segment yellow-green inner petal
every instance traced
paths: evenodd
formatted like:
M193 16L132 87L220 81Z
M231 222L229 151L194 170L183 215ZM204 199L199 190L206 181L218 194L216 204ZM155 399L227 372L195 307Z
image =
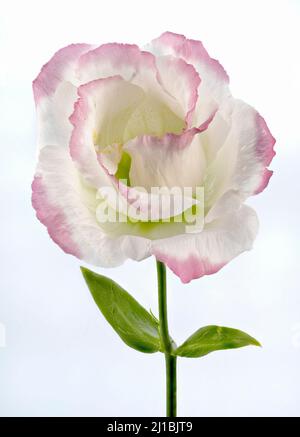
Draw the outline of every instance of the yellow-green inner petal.
M123 152L122 155L121 159L118 165L117 171L115 174L116 178L120 180L121 179L126 181L127 186L131 186L130 183L130 179L129 175L131 163L131 159L130 155L126 152Z
M181 133L185 126L185 121L179 117L165 104L150 96L145 95L143 99L135 106L130 106L115 113L109 111L104 118L98 131L94 137L94 143L102 150L108 146L116 143L123 144L131 139L141 135L146 135L161 136L167 133Z

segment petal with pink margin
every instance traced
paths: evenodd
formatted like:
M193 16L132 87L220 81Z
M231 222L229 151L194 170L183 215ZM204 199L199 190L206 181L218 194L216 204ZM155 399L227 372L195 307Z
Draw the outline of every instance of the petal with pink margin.
M170 32L166 32L146 46L148 50L158 56L161 56L170 54L174 56L179 57L192 64L199 72L201 79L203 74L204 79L208 79L207 77L210 73L214 76L218 76L221 81L228 84L229 82L229 78L226 72L219 62L209 56L201 41L188 39L183 35Z
M78 99L74 106L74 110L70 118L73 129L70 141L70 152L73 159L84 176L94 187L99 188L104 185L109 186L111 183L109 178L98 161L98 157L95 148L95 132L99 136L97 131L104 127L106 135L114 135L111 139L111 144L120 142L128 119L138 103L143 99L144 93L140 88L124 80L119 76L114 76L103 79L94 80L78 88ZM119 125L114 124L114 119L116 119L119 111L122 115ZM114 129L109 129L111 125ZM127 114L126 118L123 113Z
M262 191L267 185L272 174L272 172L266 168L271 162L276 153L274 150L275 140L262 116L251 106L240 100L234 99L234 109L232 115L232 124L231 128L236 140L237 156L234 168L233 169L231 181L233 188L238 190L248 196Z
M140 67L141 62L141 52L138 46L133 44L107 43L92 49L82 56L78 64L77 75L81 85L99 79L118 75L127 81L131 81L136 74ZM146 57L145 59L144 68L152 68L151 64Z
M183 213L199 203L192 195L193 193L187 193L182 190L178 190L172 191L163 189L166 187L158 187L157 191L149 192L141 186L137 187L128 187L122 180L118 180L112 176L117 193L119 197L117 205L120 212L125 215L135 220L146 223L151 221L152 223L161 220L166 220ZM113 207L116 205L115 198L111 198L114 202ZM105 186L103 190L98 191L105 194Z
M276 154L274 148L276 141L269 129L263 117L257 112L256 121L257 130L260 140L256 145L256 150L259 157L264 166L268 167ZM268 186L270 179L273 175L273 171L269 170L268 168L264 168L261 177L258 187L254 190L254 194L259 194Z
M63 211L52 203L47 196L47 187L44 185L42 176L40 175L34 177L32 184L32 205L36 212L37 217L47 228L50 236L56 244L57 244L62 248L64 252L68 253L80 258L80 250L79 248L73 239Z
M156 58L156 65L158 70L160 82L161 82L165 90L175 98L181 105L184 111L186 124L188 128L192 127L192 121L193 115L198 99L198 90L201 80L199 75L191 64L187 64L183 59L170 56L161 56Z
M263 171L263 175L262 173L260 184L259 184L257 189L254 192L254 194L258 194L262 192L268 185L271 177L272 177L273 173L274 172L268 169L266 167Z
M258 230L258 222L256 214L254 210L247 206L242 206L240 209L231 214L226 215L205 226L204 230L198 234L187 234L174 237L170 239L163 239L154 241L152 247L152 252L159 261L163 262L180 278L183 283L187 283L202 276L215 273L231 260L244 251L251 249Z
M221 105L219 111L230 128L229 131L224 130L224 142L215 155L215 159L210 162L206 170L205 181L205 190L206 208L209 210L218 200L223 194L230 190L234 190L239 193L243 201L250 196L261 192L267 185L273 173L265 167L270 163L275 154L274 148L275 140L262 117L254 108L242 101L233 98L227 100L226 105ZM204 134L209 146L211 131L216 127L212 124Z
M188 39L183 35L170 32L166 32L146 46L146 49L158 57L161 56L170 55L184 59L187 63L192 64L199 74L201 81L198 92L199 96L194 118L194 126L201 124L208 116L208 114L216 110L223 99L230 95L228 86L229 82L229 78L224 69L218 61L210 57L208 53L201 42L196 40Z
M42 98L51 96L56 90L59 84L64 80L75 79L74 72L77 68L75 66L80 56L90 50L92 46L87 44L72 44L57 51L50 60L50 61L43 66L38 76L33 82L33 90L36 104L38 104Z
M51 237L64 251L96 266L113 267L122 264L128 257L139 261L150 255L150 241L143 237L125 235L115 238L106 235L97 221L96 214L98 203L96 196L96 190L85 184L75 167L67 150L57 146L46 146L41 150L35 180L33 184L32 203L37 213L39 220L46 226Z
M175 187L190 188L194 191L196 187L202 186L206 164L205 155L197 134L194 130L190 130L181 135L167 135L162 138L158 138L146 135L135 138L124 145L124 149L131 157L130 177L131 185L143 187L150 191L152 187L167 187L171 189Z
M82 54L90 50L92 46L85 44L73 44L61 49L51 58L49 62L42 67L41 71L37 77L33 82L33 89L37 111L38 125L38 144L40 148L46 145L59 145L63 147L68 147L69 140L72 127L68 119L73 110L73 105L77 98L77 81L75 73L78 60Z
M174 112L179 118L184 118L185 115L179 103L171 96L167 92L161 84L154 56L149 52L145 51L141 51L137 45L130 44L108 43L100 46L88 52L80 58L77 72L81 85L96 80L118 75L127 81L142 88L147 94L158 100L160 100Z
M166 131L170 131L175 124L179 131L184 124L177 125L178 118L169 110L159 102L149 102L156 111L149 111L148 104L148 97L142 89L138 86L126 81L121 76L112 76L107 78L95 80L79 87L78 92L79 97L74 106L74 111L70 118L73 128L70 143L71 156L90 183L99 188L103 183L103 172L99 166L97 152L105 152L106 147L115 144L123 144L128 140L147 132L159 136ZM201 129L205 129L209 122L208 119Z
M160 187L165 186L169 188L177 187L186 188L190 187L194 190L198 187L202 186L204 173L206 165L206 160L200 139L198 135L206 130L214 118L215 114L213 114L199 127L186 130L181 134L166 134L161 137L157 137L148 135L142 135L131 140L124 144L123 148L131 157L130 179L132 185L143 187L150 191L152 187Z

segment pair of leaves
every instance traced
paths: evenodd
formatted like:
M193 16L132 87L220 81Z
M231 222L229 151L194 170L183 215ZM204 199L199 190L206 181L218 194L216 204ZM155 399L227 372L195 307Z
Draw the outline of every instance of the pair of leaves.
M108 322L127 345L139 351L147 353L153 353L159 351L164 352L159 333L159 324L156 318L144 308L127 292L112 280L82 267L81 269L86 282L95 301L100 310ZM180 346L173 351L174 355L185 357L200 357L217 350L238 348L250 345L260 346L259 342L247 334L239 330L212 325L201 328L192 335Z

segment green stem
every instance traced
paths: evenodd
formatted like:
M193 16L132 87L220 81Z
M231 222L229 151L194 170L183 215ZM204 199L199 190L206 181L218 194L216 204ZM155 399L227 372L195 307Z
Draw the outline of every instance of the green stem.
M159 321L160 333L165 353L166 373L166 413L167 417L176 417L176 356L172 355L172 341L169 335L167 313L167 300L166 277L166 268L164 264L158 261L157 262L158 293L159 313Z

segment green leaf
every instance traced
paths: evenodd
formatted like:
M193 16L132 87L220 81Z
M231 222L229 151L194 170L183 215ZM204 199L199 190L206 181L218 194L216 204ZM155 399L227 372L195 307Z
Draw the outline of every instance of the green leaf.
M97 305L108 322L127 345L139 351L147 353L152 353L161 350L161 346L157 320L150 314L127 292L111 279L93 272L81 266L81 268L84 278Z
M218 350L231 349L238 348L250 345L261 346L258 341L244 332L239 330L220 326L211 325L199 329L174 351L175 354L179 356L197 358Z

